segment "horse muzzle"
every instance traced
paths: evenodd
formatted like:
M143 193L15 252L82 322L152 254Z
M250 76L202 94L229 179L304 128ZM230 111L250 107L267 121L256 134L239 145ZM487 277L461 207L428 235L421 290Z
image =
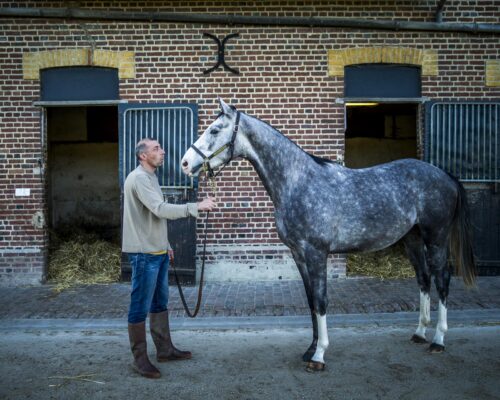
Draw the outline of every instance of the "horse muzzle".
M208 162L203 162L194 166L192 166L187 162L189 161L183 161L181 164L181 168L184 174L185 174L191 177L196 176L202 171L212 171L212 169L208 164L208 168L207 166Z

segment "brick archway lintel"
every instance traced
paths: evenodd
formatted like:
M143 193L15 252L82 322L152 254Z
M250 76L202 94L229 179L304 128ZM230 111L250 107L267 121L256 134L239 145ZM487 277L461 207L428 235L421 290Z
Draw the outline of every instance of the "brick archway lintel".
M350 65L358 64L381 63L391 63L400 64L417 65L422 67L422 75L427 75L434 76L438 75L438 56L437 51L431 50L424 50L415 48L395 47L361 47L357 48L351 48L335 50L328 50L328 76L344 76L344 67Z
M86 48L76 48L74 49L64 49L26 53L23 54L23 78L30 80L40 80L40 69L70 66L94 66L114 68L119 69L119 79L135 78L135 56L134 52L128 51L113 51L98 49L94 50Z

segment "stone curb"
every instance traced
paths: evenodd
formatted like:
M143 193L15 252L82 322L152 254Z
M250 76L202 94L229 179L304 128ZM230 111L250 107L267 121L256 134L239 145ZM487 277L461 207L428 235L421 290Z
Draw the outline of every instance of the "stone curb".
M270 329L307 328L311 327L311 318L307 316L258 316L254 317L203 317L194 319L182 318L171 318L171 327L175 330L220 330L243 329ZM122 318L92 319L62 319L0 319L0 330L5 331L34 330L65 331L108 330L126 329L126 319ZM367 326L416 325L419 317L418 312L396 312L394 313L347 314L328 315L327 319L329 328ZM454 325L500 325L500 309L475 310L458 310L448 315L448 323ZM437 321L437 312L431 312L432 321Z

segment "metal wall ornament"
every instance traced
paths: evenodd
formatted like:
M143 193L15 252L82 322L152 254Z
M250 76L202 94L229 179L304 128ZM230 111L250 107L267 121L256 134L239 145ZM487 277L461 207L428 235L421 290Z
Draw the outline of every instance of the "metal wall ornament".
M239 37L239 33L233 33L228 35L220 41L217 37L209 33L204 32L203 36L212 38L218 45L217 62L214 66L202 72L205 74L208 74L219 68L221 66L226 70L234 74L240 75L238 74L241 73L237 70L228 66L225 61L225 45L228 40L235 37Z

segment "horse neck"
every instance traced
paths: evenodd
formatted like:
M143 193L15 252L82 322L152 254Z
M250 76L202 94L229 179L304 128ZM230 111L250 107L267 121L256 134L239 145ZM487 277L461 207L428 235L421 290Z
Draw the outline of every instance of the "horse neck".
M244 115L240 123L240 133L245 136L248 144L245 146L243 157L247 159L254 167L275 205L283 198L283 194L299 184L308 168L314 161L308 154L278 131L269 125L255 118Z

